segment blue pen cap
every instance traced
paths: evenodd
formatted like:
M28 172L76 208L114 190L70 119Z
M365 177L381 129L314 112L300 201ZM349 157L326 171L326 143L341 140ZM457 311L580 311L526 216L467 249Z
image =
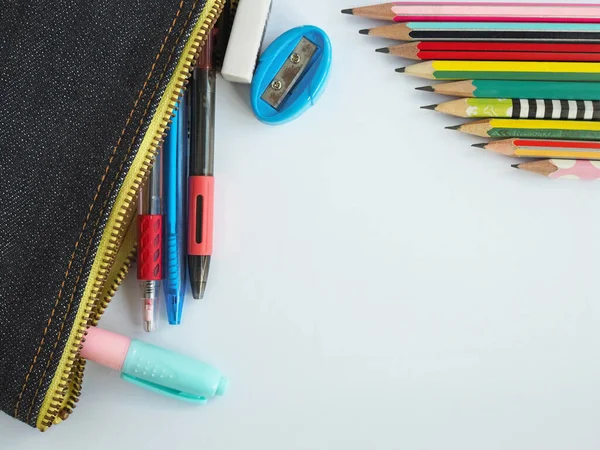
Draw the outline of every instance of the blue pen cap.
M125 380L152 391L171 397L190 402L202 404L215 396L223 396L228 388L229 381L215 368L197 360L159 347L132 339L122 370L121 377Z

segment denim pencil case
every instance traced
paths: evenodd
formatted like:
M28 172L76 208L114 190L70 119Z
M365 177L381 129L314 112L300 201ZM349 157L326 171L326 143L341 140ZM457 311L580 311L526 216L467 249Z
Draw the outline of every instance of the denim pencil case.
M66 0L3 1L0 16L0 225L0 410L42 431L70 416L80 393L85 363L77 353L87 327L96 325L135 257L135 226L131 226L134 217L137 192L146 177L197 56L223 8L225 0L101 0L85 3Z

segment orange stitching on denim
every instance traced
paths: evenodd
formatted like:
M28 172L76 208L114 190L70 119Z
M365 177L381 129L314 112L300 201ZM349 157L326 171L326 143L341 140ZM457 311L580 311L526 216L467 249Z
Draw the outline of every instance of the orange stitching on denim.
M25 378L23 386L19 395L15 406L14 417L17 418L18 414L18 408L32 372L42 348L45 342L45 338L53 319L72 265L80 242L102 187L110 170L110 166L122 141L124 135L140 100L156 67L158 61L164 50L167 41L171 33L183 6L184 0L181 0L177 13L165 37L152 65L148 76L141 89L130 113L120 136L110 156L106 167L91 204L79 236L77 240L62 283L49 319L44 329L41 341L28 372ZM95 232L94 232L84 258L84 262L87 258ZM84 263L76 281L73 296L83 268ZM27 422L37 395L37 390L32 405L29 410ZM60 338L60 334L54 346L53 353ZM47 370L46 368L40 382L40 386ZM64 328L65 315L61 329ZM52 358L50 358L47 366L49 366ZM110 188L114 187L115 180ZM68 308L70 309L72 298ZM105 201L103 208L107 205ZM98 219L95 224L97 228Z
M103 205L99 216L94 225L94 232L90 239L84 257L84 261L81 267L72 292L67 309L63 318L59 332L46 366L35 393L27 415L26 422L29 422L30 416L41 387L52 361L66 322L66 319L71 309L77 288L94 238L97 231L97 227L107 205L110 195L123 168L127 158L133 148L133 145L144 123L144 119L157 92L161 82L165 75L180 40L187 27L199 0L195 1L177 38L166 62L165 67L158 80L155 88L147 103L137 128L131 141L125 157L121 163L118 172L109 189L109 194ZM171 26L171 30L176 22L180 12L179 10ZM183 4L182 0L179 7Z

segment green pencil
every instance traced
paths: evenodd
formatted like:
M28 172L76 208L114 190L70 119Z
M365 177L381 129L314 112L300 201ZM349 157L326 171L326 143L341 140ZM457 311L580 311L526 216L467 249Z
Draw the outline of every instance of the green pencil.
M438 60L414 64L405 68L397 69L397 71L423 78L442 80L480 79L493 80L520 80L543 81L600 81L600 63L574 62L525 62L503 61L446 61Z
M456 130L465 133L488 138L526 138L549 139L588 140L600 140L600 122L581 121L544 120L514 119L487 119L450 127L446 129Z
M462 97L489 98L514 98L560 100L600 100L600 83L586 82L568 82L534 81L486 80L466 80L416 88L420 90L438 93L442 95Z

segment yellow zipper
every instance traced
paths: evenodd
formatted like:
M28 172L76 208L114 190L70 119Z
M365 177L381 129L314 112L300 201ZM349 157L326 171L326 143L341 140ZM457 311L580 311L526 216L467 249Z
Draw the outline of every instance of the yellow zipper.
M63 354L37 417L36 426L43 431L67 418L72 411L79 398L82 382L85 362L79 355L79 350L88 327L97 323L128 271L135 256L136 247L135 228L132 224L135 213L135 204L140 186L146 178L161 145L180 97L184 90L196 59L225 4L225 0L207 0L205 6L163 95L134 160L121 187L105 228L96 254L78 311Z

